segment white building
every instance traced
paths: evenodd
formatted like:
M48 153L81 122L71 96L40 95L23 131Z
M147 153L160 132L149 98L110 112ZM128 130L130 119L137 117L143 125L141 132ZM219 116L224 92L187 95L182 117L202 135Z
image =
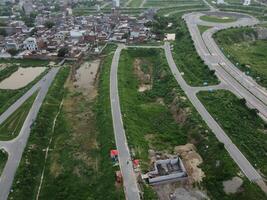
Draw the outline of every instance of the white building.
M251 4L251 0L244 0L243 5L247 6Z
M26 0L23 4L23 9L26 15L30 15L34 10L33 8L33 4L30 0Z
M224 0L217 0L217 4L224 4L225 3Z
M36 39L32 37L27 38L24 42L23 41L24 49L30 50L28 51L34 51L38 50L38 47Z
M116 8L120 7L120 0L112 0L113 7L117 7Z

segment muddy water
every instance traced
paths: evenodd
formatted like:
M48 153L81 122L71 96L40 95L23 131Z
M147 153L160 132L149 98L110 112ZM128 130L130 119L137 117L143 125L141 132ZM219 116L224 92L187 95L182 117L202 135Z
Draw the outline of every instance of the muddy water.
M25 86L35 79L37 77L43 72L45 71L46 67L34 67L22 68L20 67L19 69L10 76L2 81L1 83L0 81L0 89L10 89L14 90L15 89L19 89Z
M96 95L95 84L96 78L100 63L100 60L95 60L91 62L86 62L82 64L80 68L77 70L75 78L76 78L75 86L79 91L84 92L82 93L89 96L87 97L93 97Z

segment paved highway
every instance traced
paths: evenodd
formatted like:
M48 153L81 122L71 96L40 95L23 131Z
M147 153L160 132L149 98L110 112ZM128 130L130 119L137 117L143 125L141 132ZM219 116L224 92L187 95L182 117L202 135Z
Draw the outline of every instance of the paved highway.
M219 141L223 143L226 149L230 155L240 168L248 179L255 182L267 193L267 188L263 181L262 177L260 175L257 171L250 163L231 140L223 130L213 118L206 109L196 96L197 91L203 89L199 88L197 90L193 87L189 86L184 80L175 63L173 59L169 43L165 43L165 54L170 68L176 80L181 87L184 91L186 95L196 109L198 111L202 118L213 132ZM224 82L222 87L225 87ZM213 87L216 89L216 87L212 86Z
M122 119L121 112L119 96L118 87L118 81L117 74L120 55L121 51L124 47L123 45L119 45L115 52L112 62L110 76L110 96L112 116L113 122L113 126L115 137L116 144L119 155L118 154L119 159L119 163L123 178L123 182L125 193L126 199L131 200L139 200L140 198L139 191L135 174L133 169L133 165L132 165L130 152L128 146Z
M28 140L31 129L30 127L36 119L38 112L51 84L55 77L59 69L60 68L52 68L45 77L40 80L29 92L27 95L19 99L13 106L14 108L9 110L9 113L3 116L12 114L13 109L19 105L21 105L25 98L31 94L39 88L40 88L37 96L27 116L25 121L19 134L15 139L8 141L0 141L0 148L4 148L8 154L8 159L4 169L0 178L0 200L6 200L9 194L16 171L18 167L24 150Z
M192 13L184 15L184 19L185 19L197 51L200 56L210 68L216 71L216 75L227 83L232 91L238 96L246 99L247 103L250 107L255 108L259 111L261 117L265 120L267 119L267 93L266 89L257 84L252 78L246 75L236 67L225 57L223 53L217 45L212 36L216 31L223 29L230 28L228 27L251 26L257 24L258 20L254 18L247 15L234 13L220 13L216 12L216 14L220 14L232 16L233 15L239 19L235 22L229 23L220 23L222 24L201 21L199 18L204 13ZM206 31L201 35L199 31L197 25L211 26L212 28Z

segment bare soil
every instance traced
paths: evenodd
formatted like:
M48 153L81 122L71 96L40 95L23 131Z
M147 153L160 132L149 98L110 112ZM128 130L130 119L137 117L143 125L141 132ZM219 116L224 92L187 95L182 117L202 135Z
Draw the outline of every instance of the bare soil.
M144 92L152 89L152 68L151 64L141 59L137 58L136 58L134 62L134 72L137 77L139 81L139 87L138 91L140 92ZM144 72L142 69L141 65L146 65L147 67L147 72Z
M233 194L239 191L240 190L243 183L243 180L239 177L234 177L230 180L224 181L223 184L224 190L226 194Z
M192 185L193 183L197 183L201 182L205 175L201 168L199 168L199 166L203 161L201 157L196 151L196 149L194 145L192 144L185 144L187 145L183 145L177 146L175 147L174 152L178 154L181 158L185 167L189 177L188 178L189 184Z

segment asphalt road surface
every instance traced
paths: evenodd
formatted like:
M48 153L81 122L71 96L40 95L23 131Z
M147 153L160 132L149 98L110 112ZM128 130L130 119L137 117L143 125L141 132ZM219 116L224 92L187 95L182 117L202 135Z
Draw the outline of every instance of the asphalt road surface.
M213 34L219 30L224 29L231 27L247 26L251 26L257 24L258 20L253 17L247 15L234 13L211 12L209 13L216 14L222 14L236 17L239 19L235 22L227 23L220 23L204 22L198 18L204 13L192 13L184 15L184 19L185 19L194 43L196 49L201 58L202 58L209 67L211 69L215 70L216 74L222 81L226 82L229 86L231 91L241 98L246 99L247 104L252 108L256 108L259 112L260 116L265 120L267 119L267 93L266 89L259 85L250 77L246 75L231 63L225 56L216 43L212 37ZM198 29L197 25L203 25L213 27L206 31L201 35Z
M118 66L121 50L125 47L123 45L119 45L115 52L112 62L110 76L110 96L112 116L113 122L113 126L115 137L116 144L118 152L119 163L121 171L123 178L123 182L125 194L127 200L139 200L140 198L139 191L136 178L131 160L131 157L128 146L122 119L121 112L119 96L118 87L118 80L117 76Z
M219 141L223 143L226 149L229 153L230 155L249 180L255 182L260 181L263 179L260 175L256 170L239 150L236 146L226 134L223 130L213 118L206 109L196 96L196 90L185 82L174 61L172 55L169 43L165 43L165 54L170 68L176 80L181 87L184 91L188 98L199 113L200 114L202 118L213 132Z
M42 104L44 100L49 88L57 73L60 68L52 68L33 88L15 103L14 108L8 111L10 112L3 116L12 114L13 109L18 106L22 104L21 102L24 101L27 96L29 97L36 89L40 88L37 96L27 116L25 121L19 134L15 139L8 141L0 141L0 148L4 148L8 155L8 159L0 178L0 200L5 200L7 199L12 186L12 184L15 174L20 162L21 158L29 137L31 129L30 127L36 119L37 115Z

